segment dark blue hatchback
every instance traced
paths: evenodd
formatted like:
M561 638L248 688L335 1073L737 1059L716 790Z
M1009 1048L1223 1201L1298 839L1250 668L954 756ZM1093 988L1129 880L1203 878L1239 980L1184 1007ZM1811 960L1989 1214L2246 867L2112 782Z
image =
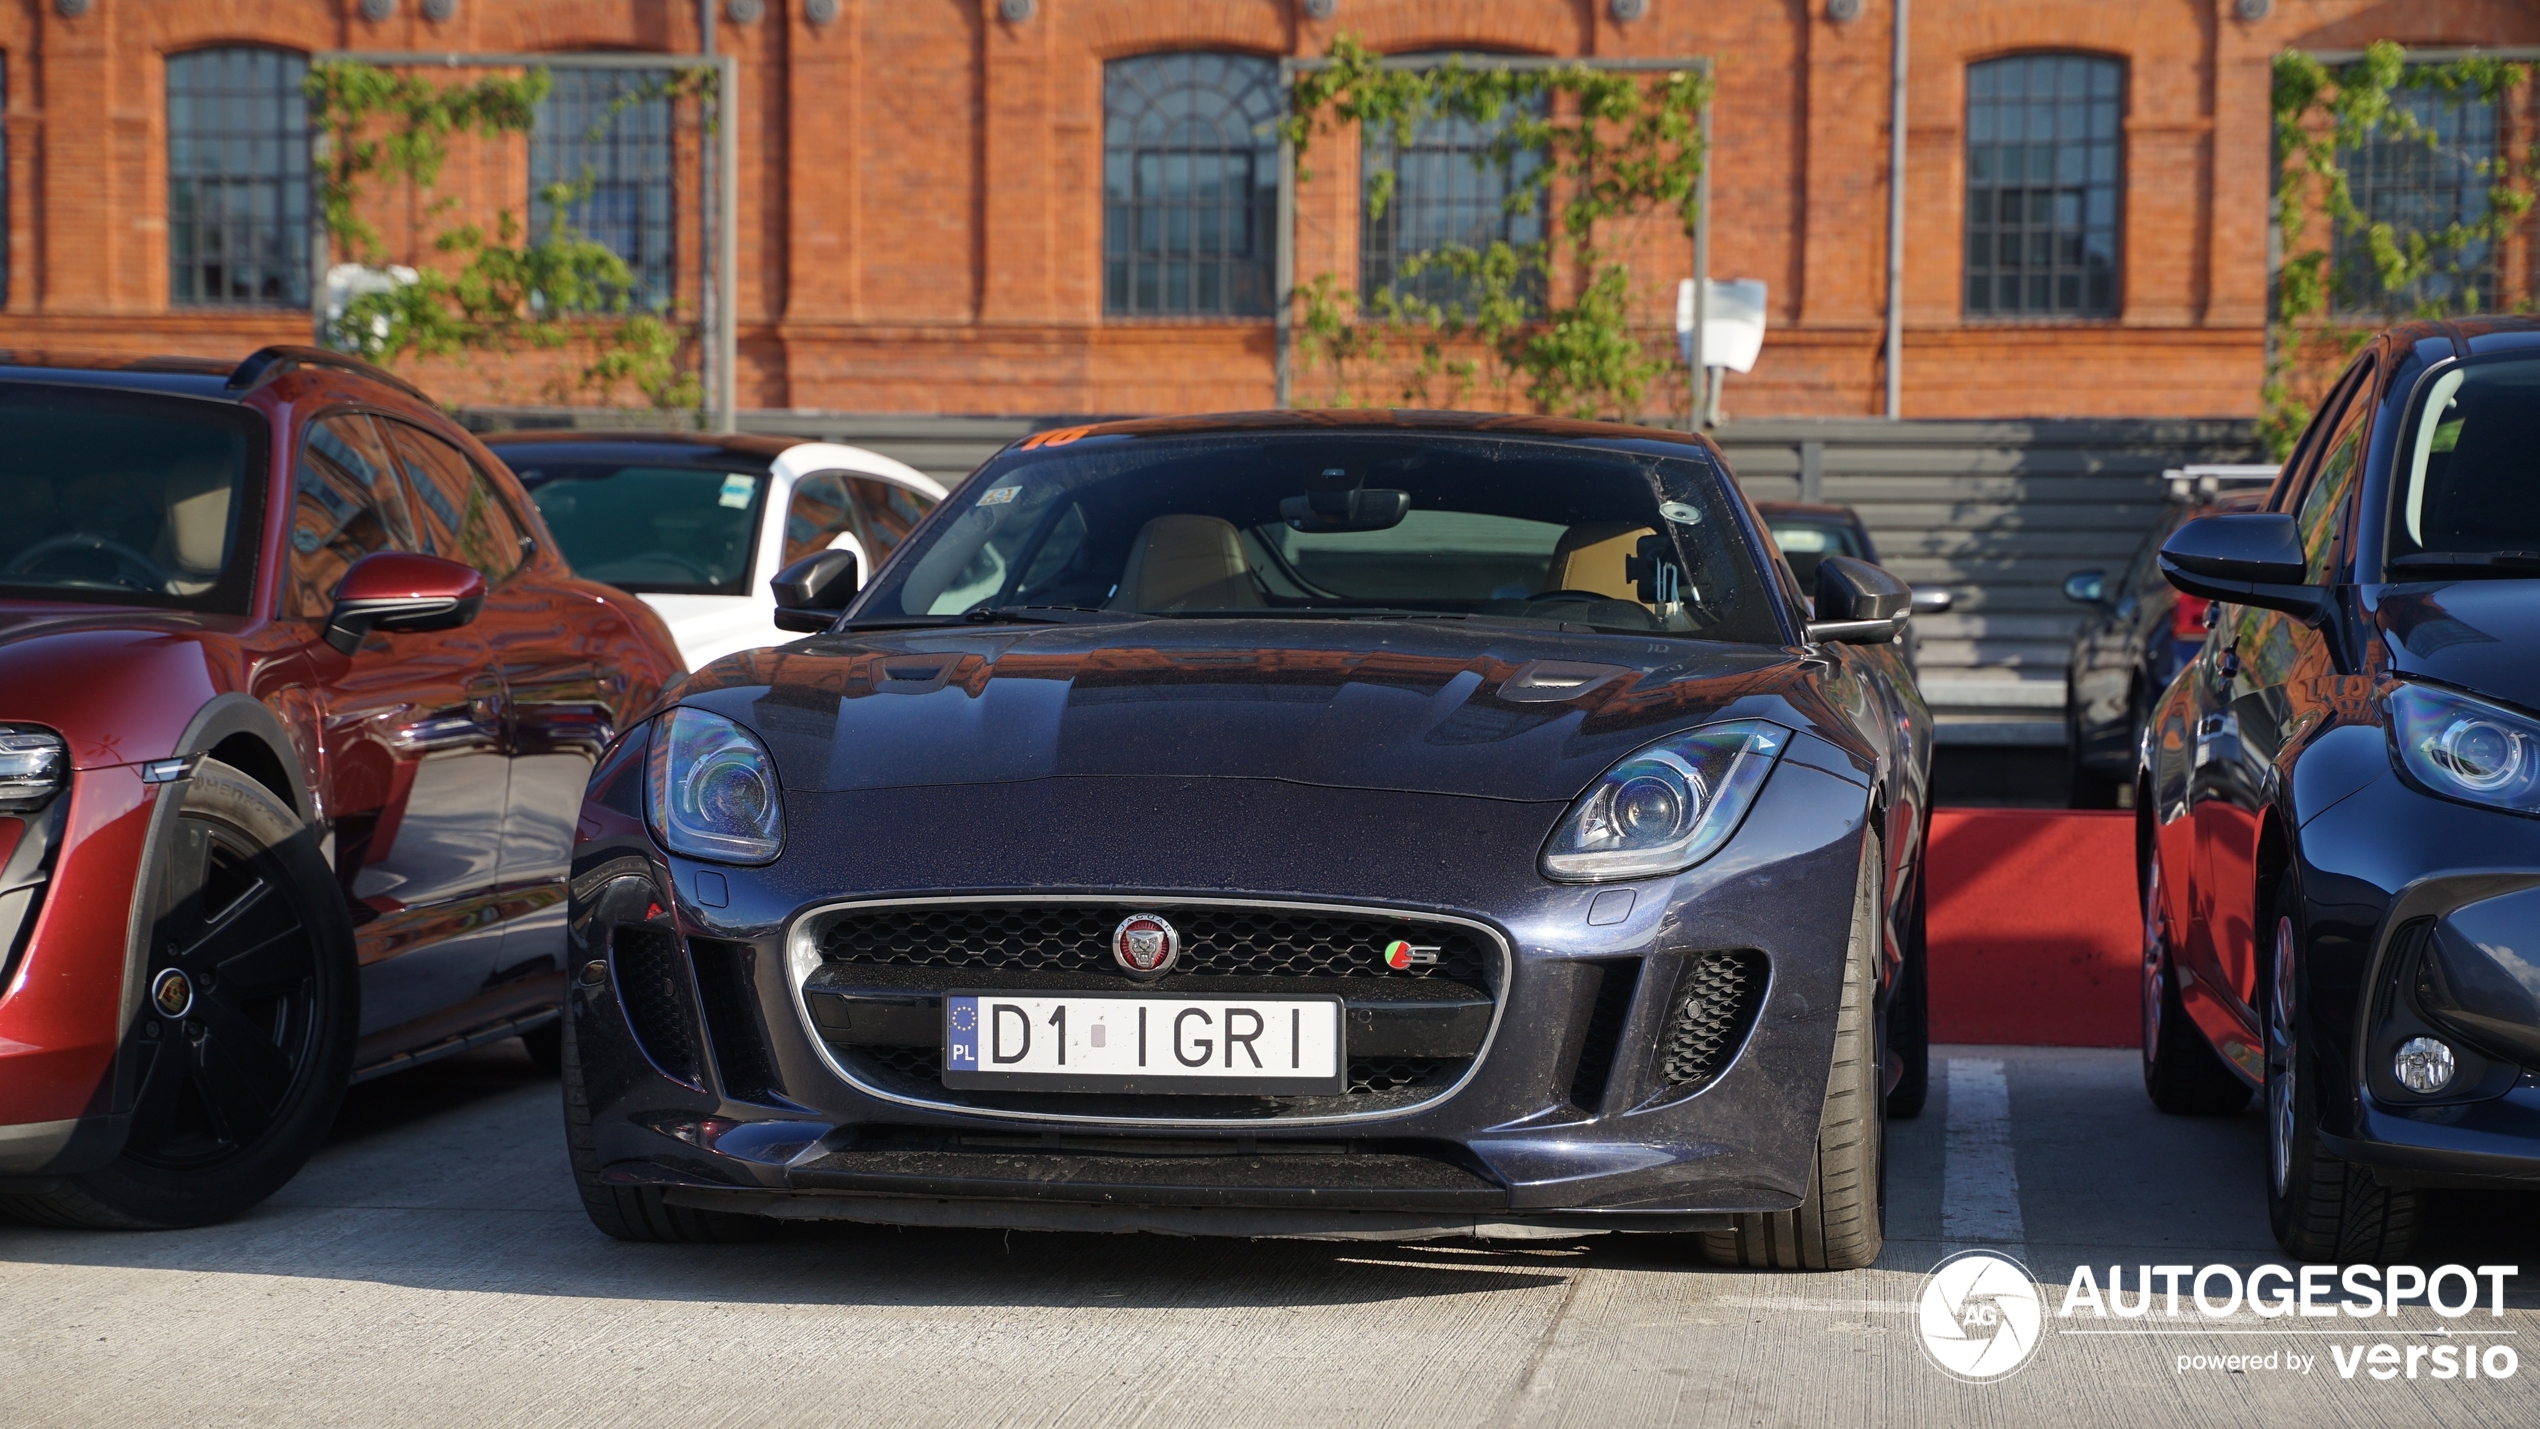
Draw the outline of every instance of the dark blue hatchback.
M596 1224L629 1239L721 1238L771 1216L915 1224L1399 1237L1602 1229L1689 1234L1725 1262L1812 1268L1862 1266L1878 1254L1883 1119L1919 1109L1923 1076L1921 868L1930 725L1895 648L1910 592L1876 566L1835 556L1820 566L1814 617L1708 441L1633 428L1458 414L1276 413L1118 423L1041 435L991 459L863 585L829 552L778 581L787 616L821 634L710 664L614 749L591 787L576 857L568 1122L575 1168Z

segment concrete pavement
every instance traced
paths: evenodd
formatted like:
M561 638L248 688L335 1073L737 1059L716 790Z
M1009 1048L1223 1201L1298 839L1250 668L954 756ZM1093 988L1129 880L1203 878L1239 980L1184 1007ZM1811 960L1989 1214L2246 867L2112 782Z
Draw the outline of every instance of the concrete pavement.
M1822 1277L1711 1270L1666 1242L1604 1236L1522 1247L1248 1242L821 1226L741 1247L623 1246L589 1228L565 1173L555 1086L509 1043L357 1089L329 1148L274 1201L233 1225L158 1235L85 1235L0 1224L0 1425L62 1425L1025 1425L2008 1425L2540 1423L2540 1314L2540 1220L2529 1197L2454 1197L2420 1262L2526 1265L2505 1293L2506 1314L2294 1321L2053 1318L2075 1263L2252 1266L2281 1259L2262 1221L2257 1114L2206 1122L2161 1117L2143 1099L2132 1052L1941 1048L1930 1110L1891 1129L1889 1250L1874 1270ZM1970 1244L2010 1250L2037 1275L2049 1317L2033 1360L2004 1381L1963 1385L1935 1369L1920 1345L1914 1308L1933 1263ZM2517 1372L2473 1380L2340 1373L2336 1356L2377 1343L2507 1346ZM2308 1355L2312 1368L2186 1369L2181 1356Z

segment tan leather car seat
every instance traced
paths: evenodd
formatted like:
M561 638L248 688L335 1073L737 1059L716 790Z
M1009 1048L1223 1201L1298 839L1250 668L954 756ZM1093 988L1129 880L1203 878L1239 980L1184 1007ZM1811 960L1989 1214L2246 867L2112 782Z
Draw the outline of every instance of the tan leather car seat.
M1638 583L1625 575L1625 559L1636 553L1639 540L1653 533L1650 527L1625 523L1585 523L1569 528L1556 544L1549 566L1545 591L1566 590L1586 591L1620 600L1638 602Z
M1264 604L1244 556L1237 528L1221 518L1176 513L1148 520L1133 542L1116 593L1108 604L1115 609L1148 610L1260 608Z
M181 464L166 475L163 488L168 514L161 554L170 569L171 594L198 595L217 583L229 535L231 495L235 477L222 462L212 461Z

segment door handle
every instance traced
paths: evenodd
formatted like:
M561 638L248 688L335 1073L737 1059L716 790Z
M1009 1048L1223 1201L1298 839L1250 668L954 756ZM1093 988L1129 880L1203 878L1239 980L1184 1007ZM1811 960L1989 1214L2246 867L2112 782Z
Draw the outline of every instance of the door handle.
M2241 669L2241 661L2235 646L2224 650L2218 659L2217 666L2219 674L2226 679L2235 678Z

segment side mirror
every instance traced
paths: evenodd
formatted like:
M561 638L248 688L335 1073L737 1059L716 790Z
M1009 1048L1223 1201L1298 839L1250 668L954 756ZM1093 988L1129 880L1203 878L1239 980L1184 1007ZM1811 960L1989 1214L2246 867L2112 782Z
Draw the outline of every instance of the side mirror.
M326 644L350 656L372 630L423 631L455 628L471 622L480 612L487 593L483 576L472 567L430 555L383 550L357 560L340 581L334 594L334 606L321 635Z
M1885 644L1900 634L1911 611L1913 592L1909 586L1879 566L1854 558L1828 555L1818 565L1814 603L1816 617L1804 629L1810 643Z
M2316 626L2327 615L2327 600L2323 590L2305 583L2305 557L2295 519L2286 513L2228 513L2201 517L2182 524L2162 545L2159 563L2162 574L2175 589L2199 597L2283 611Z
M829 629L860 588L859 563L853 550L832 549L816 552L789 565L774 577L770 585L777 607L773 619L778 628L796 633L819 633Z
M2100 570L2087 570L2074 573L2066 577L2062 585L2063 594L2069 601L2089 605L2101 604L2105 599L2106 573Z
M1926 586L1912 588L1911 610L1914 615L1936 615L1948 613L1954 608L1954 593L1943 587Z

